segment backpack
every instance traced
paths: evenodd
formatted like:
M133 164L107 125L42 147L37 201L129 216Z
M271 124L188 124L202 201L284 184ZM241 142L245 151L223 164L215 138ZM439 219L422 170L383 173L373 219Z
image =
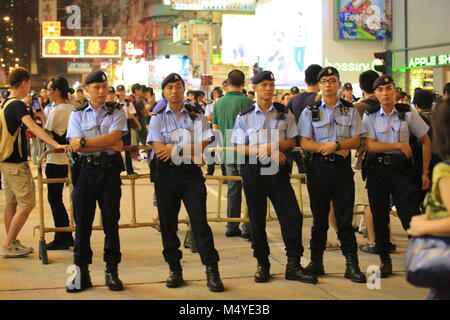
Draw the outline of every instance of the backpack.
M5 115L5 109L13 102L18 100L16 99L6 99L0 106L0 161L4 161L9 158L12 154L14 150L14 143L18 137L18 149L21 157L22 156L21 141L22 143L21 136L21 126L18 127L14 135L11 135L9 131Z

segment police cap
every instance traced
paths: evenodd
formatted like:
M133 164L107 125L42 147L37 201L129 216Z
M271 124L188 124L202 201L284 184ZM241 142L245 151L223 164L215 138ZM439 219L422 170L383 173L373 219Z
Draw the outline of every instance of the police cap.
M350 83L345 83L343 87L345 90L353 90L352 84Z
M290 93L293 94L298 94L300 93L299 88L295 86L296 87L292 87L290 90Z
M92 83L103 83L108 81L106 74L102 71L96 71L94 72L93 72L88 75L85 80L85 84L88 85Z
M395 85L395 81L394 80L391 76L387 75L381 75L374 83L373 88L375 91L378 87L386 85L393 84Z
M336 68L332 67L326 67L322 69L322 70L318 75L317 81L318 79L319 83L322 77L337 76L339 79L340 75L339 72Z
M112 87L109 87L108 91L110 94L114 94L116 92L115 88L111 86Z
M184 87L184 81L180 75L176 73L171 73L173 74L168 75L163 81L161 85L163 91L165 87L165 86L171 83L173 83L181 81Z
M119 85L116 87L116 91L126 91L126 90L124 85Z
M275 81L275 78L273 73L269 71L261 71L254 76L252 80L252 84L256 85L264 81Z

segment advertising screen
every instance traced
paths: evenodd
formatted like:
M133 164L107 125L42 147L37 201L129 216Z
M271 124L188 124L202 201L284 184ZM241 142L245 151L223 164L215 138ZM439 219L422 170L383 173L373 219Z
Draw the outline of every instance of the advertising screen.
M337 0L338 27L339 39L346 40L381 40L385 39L392 40L392 7L391 0Z
M254 44L258 58L259 66L274 73L277 87L305 86L304 79L304 71L310 64L322 64L322 1L298 0L294 1L288 0L278 0L263 4L257 7L256 12L257 26L253 29L257 31L253 36L255 40Z

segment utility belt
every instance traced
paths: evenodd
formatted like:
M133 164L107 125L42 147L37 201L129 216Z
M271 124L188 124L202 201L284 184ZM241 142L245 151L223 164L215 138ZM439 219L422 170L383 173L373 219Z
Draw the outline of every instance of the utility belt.
M174 169L182 171L188 171L197 170L199 169L198 165L194 164L188 164L182 163L179 165L173 163L172 160L165 162L157 158L154 158L154 166L155 170L164 172L170 169Z
M346 158L342 156L335 153L330 154L325 156L319 153L313 153L311 157L313 159L315 159L326 163L331 165L342 166L351 166L351 155Z
M368 170L375 167L382 167L389 168L396 171L407 174L412 172L412 160L408 159L405 155L401 154L373 153L367 153L363 161L362 172L364 181L366 179Z
M83 155L79 157L77 161L81 167L96 167L105 168L118 167L122 172L125 168L124 167L123 160L120 153L117 152L111 155L110 155L102 151L100 155L91 155L85 156Z

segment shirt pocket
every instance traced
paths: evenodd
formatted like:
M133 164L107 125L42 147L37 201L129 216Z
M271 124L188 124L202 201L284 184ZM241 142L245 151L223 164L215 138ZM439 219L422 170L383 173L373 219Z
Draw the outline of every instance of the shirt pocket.
M350 116L349 116L342 115L335 118L336 133L338 140L342 141L350 138L350 130L352 122L352 120Z
M271 134L271 141L282 141L286 139L287 124L287 120L280 120L272 119L271 124L270 122ZM276 139L277 137L277 131L278 133L278 139Z
M268 134L267 130L261 127L256 127L258 128L251 128L247 129L247 140L248 138L249 145L255 145L264 144L268 143Z
M167 144L178 143L179 140L178 135L177 127L173 125L168 125L161 128L161 133L164 138L164 143Z
M314 132L315 140L317 142L325 142L329 140L330 138L329 121L327 120L323 120L321 121L313 121L312 124Z
M375 128L374 128L376 136L376 141L381 142L389 143L392 141L389 141L389 130L391 130L385 121L376 121L375 124Z
M113 121L113 116L111 115L107 115L101 120L100 127L100 134L103 135L108 134L112 125Z
M84 135L85 138L89 138L96 137L98 134L98 128L96 123L92 121L88 121L90 122L85 122L81 125Z
M393 130L395 134L395 138L398 139L398 142L403 143L408 143L409 139L409 134L408 123L405 121L401 121L400 119L396 119L393 123Z

